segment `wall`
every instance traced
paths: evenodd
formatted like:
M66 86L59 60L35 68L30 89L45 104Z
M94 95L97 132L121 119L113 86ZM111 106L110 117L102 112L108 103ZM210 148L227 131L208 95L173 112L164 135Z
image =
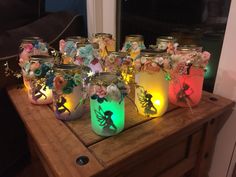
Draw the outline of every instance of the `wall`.
M90 37L93 35L92 34L101 32L113 34L111 35L115 36L116 34L116 0L87 0L87 11L88 31L88 36Z
M45 0L45 8L46 12L66 11L70 11L75 12L83 16L85 18L83 18L85 23L85 27L87 27L87 16L86 0ZM87 28L85 29L87 32Z
M236 101L236 68L235 47L236 25L236 20L234 19L236 16L236 1L231 0L231 5L224 41L222 51L215 84L214 93L228 98ZM231 116L222 129L217 139L215 151L211 168L209 173L209 177L231 177L234 166L236 161L235 154L233 154L234 147L236 139L236 106Z

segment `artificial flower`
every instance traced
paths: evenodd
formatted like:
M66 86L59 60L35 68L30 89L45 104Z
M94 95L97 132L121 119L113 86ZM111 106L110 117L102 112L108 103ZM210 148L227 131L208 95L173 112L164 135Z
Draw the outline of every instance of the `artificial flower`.
M112 84L107 87L107 96L112 100L116 101L120 101L121 99L121 93L117 86L116 85L112 83Z

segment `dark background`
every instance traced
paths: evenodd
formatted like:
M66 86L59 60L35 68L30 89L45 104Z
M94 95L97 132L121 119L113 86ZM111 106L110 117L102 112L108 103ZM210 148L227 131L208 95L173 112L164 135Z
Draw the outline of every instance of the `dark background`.
M213 92L215 80L225 32L230 5L231 0L147 0L143 1L139 0L117 0L117 34L118 48L121 48L124 42L125 36L131 34L141 34L144 36L146 48L151 44L155 44L157 36L166 35L176 36L179 44L197 44L203 46L203 49L209 51L212 55L211 59L207 67L207 71L205 75L204 86L204 90Z

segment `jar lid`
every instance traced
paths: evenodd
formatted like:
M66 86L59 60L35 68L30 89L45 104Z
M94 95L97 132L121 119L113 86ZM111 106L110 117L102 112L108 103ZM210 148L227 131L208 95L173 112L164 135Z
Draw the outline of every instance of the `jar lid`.
M117 75L111 72L98 72L100 73L96 73L92 78L93 82L94 80L96 84L96 82L101 82L105 84L103 85L111 85L109 84L114 83L118 81L118 79Z
M156 40L157 43L162 42L175 42L178 40L174 37L172 36L159 36Z
M161 51L154 50L150 49L145 49L140 51L142 52L140 53L141 57L150 57L161 56L165 55L165 52Z
M177 47L177 50L183 52L189 52L193 51L202 52L202 46L197 45L193 44L189 45L181 45Z
M95 36L96 37L108 38L112 39L112 34L108 33L96 33Z
M42 61L46 62L47 61L53 60L55 59L51 56L47 55L31 55L30 58L31 61Z
M128 55L128 52L120 52L112 51L107 53L109 54L107 55L113 55L117 56L124 57Z
M139 42L144 41L144 37L141 35L127 35L125 39L126 41L133 42Z
M72 41L76 43L86 43L88 41L87 38L79 36L72 36L68 37L64 40L68 41Z
M33 37L26 37L22 39L22 43L32 43L38 41L43 42L43 39L39 37L35 36L31 36Z
M99 44L95 43L91 43L87 42L85 43L77 43L77 48L81 47L85 47L87 45L93 45L91 46L95 49L99 49Z

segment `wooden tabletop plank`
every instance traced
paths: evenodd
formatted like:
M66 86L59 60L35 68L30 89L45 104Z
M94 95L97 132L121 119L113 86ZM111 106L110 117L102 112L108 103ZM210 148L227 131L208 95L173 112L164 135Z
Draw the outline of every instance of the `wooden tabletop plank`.
M211 119L212 117L216 117L223 112L232 107L232 101L228 101L228 104L225 104L224 107L214 104L209 101L205 101L203 98L199 105L194 108L192 114L189 108L183 108L167 113L163 117L153 119L144 123L122 132L119 135L108 138L89 147L89 148L96 156L99 159L107 166L113 165L126 158L130 155L138 152L145 149L150 146L154 143L157 143L165 139L169 136L174 134L184 129L186 130L190 125L192 130L195 125L197 128L202 121L206 121ZM218 101L222 101L220 97Z
M65 125L63 122L56 119L54 114L48 106L38 106L31 104L28 100L27 95L24 89L18 89L12 88L8 89L8 93L11 100L17 110L23 121L27 129L32 137L45 160L52 171L56 177L86 177L91 176L97 173L103 169L103 167L84 145L80 141ZM85 166L80 166L76 164L76 158L80 156L86 156L89 158L89 162Z
M98 135L93 132L91 126L90 112L89 105L87 105L86 111L82 117L76 120L72 121L65 122L67 125L74 133L87 147L100 141L101 141L106 138ZM150 120L153 118L148 118L139 114L138 113L133 103L128 99L126 99L125 102L125 126L124 130L126 130L130 128L138 125ZM168 112L169 112L179 108L178 107L174 105L170 104L167 111Z

